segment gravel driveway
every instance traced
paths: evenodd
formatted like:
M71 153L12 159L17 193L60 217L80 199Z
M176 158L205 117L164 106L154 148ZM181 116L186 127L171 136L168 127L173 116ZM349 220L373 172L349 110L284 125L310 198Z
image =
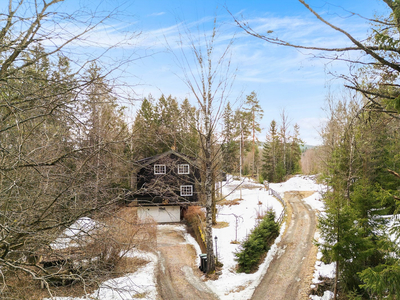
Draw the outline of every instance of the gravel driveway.
M317 248L313 243L314 236L316 228L316 217L314 211L305 203L301 199L309 196L314 192L285 192L285 200L288 205L288 209L287 228L281 241L278 245L278 251L271 263L266 274L252 296L252 300L291 300L308 299L308 292L310 288L314 266L316 260Z
M184 238L181 230L176 230L172 224L167 226L159 226L157 236L157 244L159 255L159 266L157 280L159 299L168 300L182 299L189 300L215 300L219 298L212 293L201 279L203 275L196 264L196 252L193 246L187 243Z

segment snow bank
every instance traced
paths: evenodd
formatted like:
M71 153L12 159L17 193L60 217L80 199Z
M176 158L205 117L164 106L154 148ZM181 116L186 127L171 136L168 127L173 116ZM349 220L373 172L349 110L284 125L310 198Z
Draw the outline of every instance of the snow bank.
M334 298L334 293L330 291L325 291L323 296L321 297L314 295L310 296L310 299L315 300L329 300Z
M228 182L223 185L223 193L228 201L240 198L240 192L242 195L242 201L237 205L230 205L218 206L217 222L229 222L229 227L213 229L214 238L217 237L217 250L218 258L223 264L222 272L218 280L205 282L209 288L217 294L220 299L225 300L241 300L250 299L255 289L267 271L270 263L277 252L277 244L281 240L281 235L276 239L275 243L271 248L265 260L260 266L258 271L254 274L236 273L236 263L234 254L239 248L239 244L230 244L234 240L243 241L246 237L257 224L257 215L264 212L269 209L273 209L278 217L283 210L281 203L266 191L263 185L259 184L247 179L242 182L229 177ZM274 184L270 184L270 187L282 194L286 191L318 191L323 189L323 186L315 183L314 178L307 176L296 176L284 183ZM308 199L314 209L321 209L321 202L319 196L315 194ZM284 231L285 225L284 223L281 228L281 234ZM198 244L193 242L195 246Z
M269 186L273 189L282 194L287 191L322 191L326 188L325 187L324 185L318 184L315 182L315 176L309 176L297 175L282 183L270 183Z
M136 298L157 299L156 278L155 272L157 261L157 256L151 253L138 251L131 251L128 256L131 257L139 257L150 261L147 264L141 268L134 274L128 274L120 278L112 279L102 283L99 289L93 293L90 297L101 300L120 300Z
M303 199L303 201L307 203L309 206L315 210L320 212L325 210L325 206L323 201L322 200L322 196L320 192L317 192L312 195L308 197Z

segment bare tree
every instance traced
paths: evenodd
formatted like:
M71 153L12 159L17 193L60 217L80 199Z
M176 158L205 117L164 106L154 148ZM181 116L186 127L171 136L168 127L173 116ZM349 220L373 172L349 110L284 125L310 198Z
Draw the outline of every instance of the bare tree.
M111 15L100 17L81 14L79 19L78 15L57 12L61 0L44 1L24 0L17 1L9 0L8 7L2 9L0 17L0 59L2 63L0 71L0 272L2 276L0 295L3 299L15 297L9 283L21 274L44 284L52 295L47 280L49 276L37 259L31 259L47 248L63 230L81 217L89 215L103 207L117 203L124 191L121 187L121 178L107 174L109 180L100 188L91 170L91 161L95 160L100 152L108 155L108 161L124 159L112 146L126 141L126 131L116 132L112 140L103 140L95 147L78 139L87 128L83 124L83 120L77 112L85 93L89 87L104 79L104 73L90 78L85 77L83 72L89 59L81 65L71 67L72 60L65 56L66 47L84 39L85 35ZM80 32L72 34L68 29L69 25L84 25ZM117 107L107 107L111 110L116 111ZM114 118L119 123L122 118Z
M330 22L315 10L304 0L299 0L316 18L329 27L347 38L352 45L343 47L326 47L319 45L309 46L293 43L275 36L272 30L267 31L267 34L262 34L253 29L250 24L233 16L238 26L250 35L272 44L300 49L310 50L318 57L333 60L340 60L345 61L353 65L352 69L359 68L360 72L353 73L347 76L341 75L348 83L347 87L361 93L368 99L369 103L368 109L384 112L395 118L399 118L400 107L399 86L397 82L400 70L400 66L397 62L400 51L397 46L398 42L398 36L400 29L400 16L399 5L397 1L389 0L382 0L392 12L387 16L377 17L373 19L363 17L356 13L352 13L352 16L360 17L370 23L373 34L366 39L360 40L351 35L348 30L339 27ZM354 52L364 54L363 56L344 56L345 53L350 54Z
M200 145L201 151L199 159L202 176L202 188L205 196L206 220L207 272L214 272L215 268L215 259L213 247L212 229L213 217L213 192L215 188L215 182L213 179L220 165L222 144L219 140L219 127L223 117L223 113L234 77L232 74L230 63L230 49L234 39L230 39L225 45L218 47L218 36L219 30L216 17L212 30L208 33L201 34L194 36L187 27L179 42L180 50L179 54L174 54L183 73L181 77L190 90L199 108L200 114L197 131L200 137ZM186 47L190 48L189 52L186 51Z

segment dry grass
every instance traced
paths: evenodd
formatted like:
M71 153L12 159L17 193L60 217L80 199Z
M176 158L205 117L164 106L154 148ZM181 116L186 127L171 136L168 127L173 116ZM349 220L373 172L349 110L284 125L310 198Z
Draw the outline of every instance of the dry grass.
M40 288L40 282L37 280L33 280L31 276L29 276L21 272L17 272L19 273L7 274L7 284L6 290L3 291L3 295L10 294L10 299L31 300L36 300L45 298L50 296L47 290ZM98 285L93 283L85 283L87 284L78 283L71 286L66 286L50 287L53 296L64 297L68 296L71 297L81 297L86 294L90 294L91 293L98 288Z
M128 273L134 273L141 267L147 264L148 262L142 259L138 258L123 257L115 268L115 269L105 274L100 274L95 281L88 280L84 282L78 282L72 285L66 286L52 286L50 287L53 297L81 297L93 293L98 288L98 284L112 278L116 278ZM10 299L33 300L42 299L49 296L48 290L40 288L40 281L35 280L23 273L14 273L8 275L8 283L7 290L13 295Z
M205 213L200 206L189 206L186 212L185 213L184 218L191 224L197 224L205 221Z
M140 268L144 266L148 263L148 261L140 258L134 257L123 257L117 266L115 267L114 274L118 274L135 273Z
M315 193L315 191L300 191L298 192L299 194L302 198L306 198L309 197Z
M257 209L256 210L256 219L258 220L262 220L266 216L268 212L272 211L272 208L268 207L267 210L263 210L262 206L260 204L261 204L263 203L259 202L259 205Z
M90 236L86 236L84 240L79 241L80 247L76 248L70 248L69 253L74 253L73 259L75 263L80 264L82 269L79 272L83 280L68 286L50 286L51 292L53 296L65 297L80 297L90 294L99 287L99 284L109 279L120 277L127 273L133 273L149 262L143 259L128 257L127 254L134 249L139 249L147 251L155 251L157 244L157 225L153 220L145 223L138 221L136 207L124 207L120 209L115 210L106 217L96 217L96 223L102 224L96 232L91 232ZM10 280L4 295L8 294L13 296L9 299L33 300L49 297L48 290L40 288L40 281L31 279L32 278L21 271L9 272L6 276ZM90 263L86 262L84 267L82 267L83 261L93 260ZM147 297L145 294L137 296Z
M241 203L239 202L243 200L244 199L239 199L239 198L232 200L228 200L224 198L224 199L218 202L218 205L224 206L225 205L231 206L234 205L238 205Z
M115 240L114 244L121 248L122 251L128 251L134 248L146 251L154 251L157 246L156 242L157 230L157 223L151 220L140 221L137 216L137 207L123 207L111 216L103 220L107 227L106 234Z
M216 222L218 223L212 226L212 227L216 229L224 228L229 227L229 223L228 222L224 222L224 221L222 222Z

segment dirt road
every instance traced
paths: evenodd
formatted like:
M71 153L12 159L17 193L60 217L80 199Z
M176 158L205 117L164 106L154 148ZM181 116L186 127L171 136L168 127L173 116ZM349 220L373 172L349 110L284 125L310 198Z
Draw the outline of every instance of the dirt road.
M159 253L159 267L157 279L158 292L160 297L159 299L168 300L184 299L187 300L214 300L218 299L201 280L202 273L195 264L196 252L192 245L186 243L182 232L178 230L172 225L170 226L159 226L157 236L157 245Z
M310 196L314 192L286 192L284 198L288 205L287 220L287 228L279 245L277 254L271 263L266 274L252 296L252 300L291 300L308 299L308 291L310 286L316 258L317 248L313 244L313 240L316 227L316 217L314 212L308 205L301 201L302 198Z

